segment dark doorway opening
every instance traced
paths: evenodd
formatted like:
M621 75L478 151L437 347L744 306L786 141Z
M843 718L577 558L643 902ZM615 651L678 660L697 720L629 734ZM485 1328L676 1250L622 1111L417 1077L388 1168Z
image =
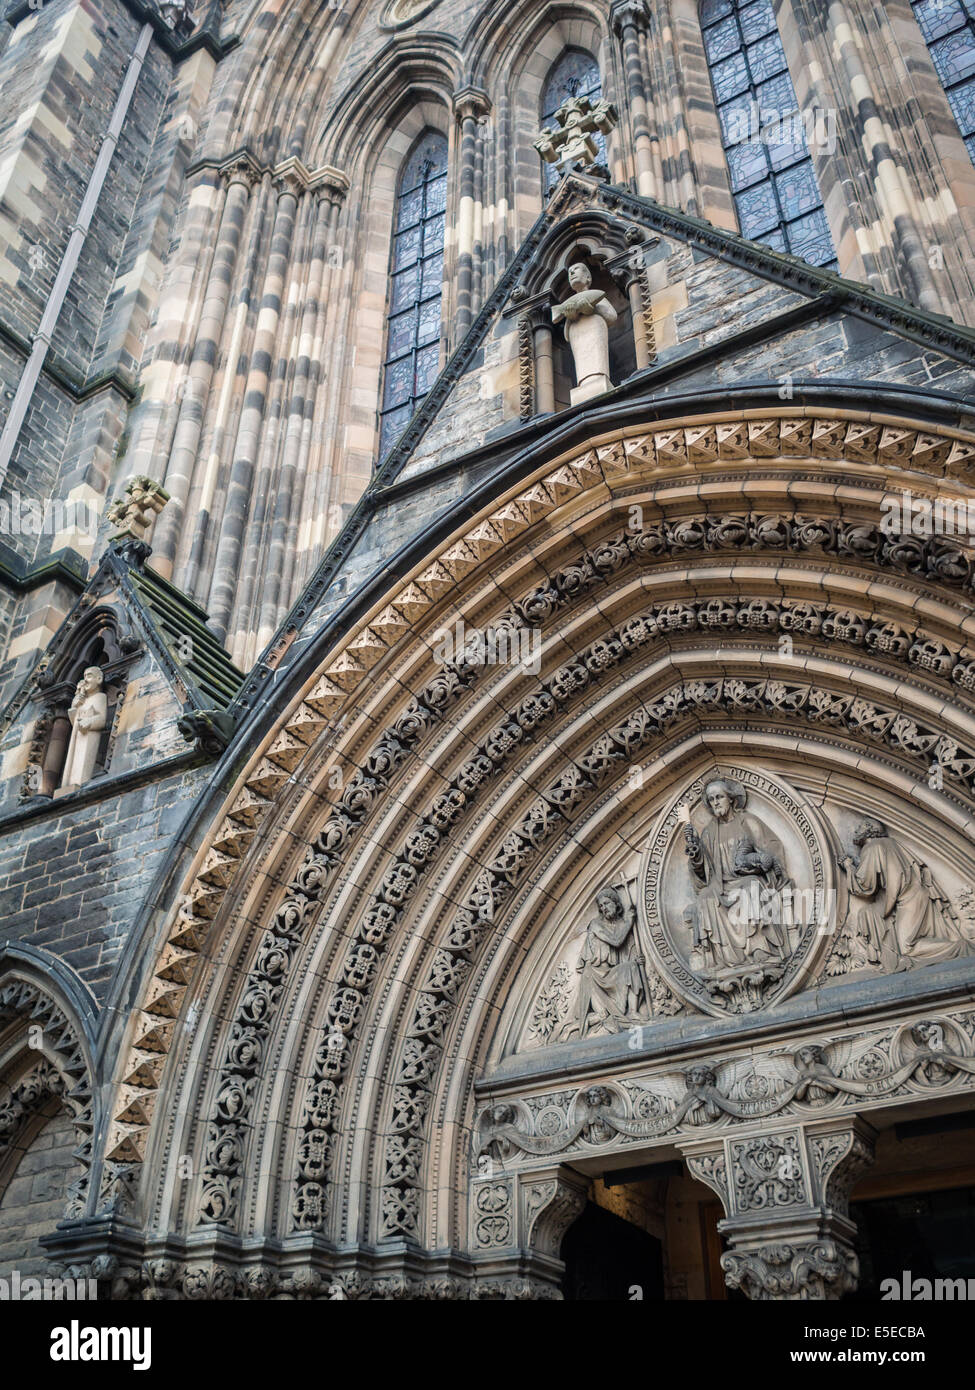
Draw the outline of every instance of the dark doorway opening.
M905 1273L913 1280L960 1279L975 1281L975 1185L880 1198L851 1204L851 1215L858 1228L858 1251L861 1267L860 1287L854 1299L878 1299L881 1295L881 1283L893 1278L901 1288Z
M663 1298L663 1255L661 1241L632 1223L589 1201L582 1214L568 1231L563 1241L561 1255L566 1267L563 1282L563 1295L567 1301L594 1301L659 1300Z

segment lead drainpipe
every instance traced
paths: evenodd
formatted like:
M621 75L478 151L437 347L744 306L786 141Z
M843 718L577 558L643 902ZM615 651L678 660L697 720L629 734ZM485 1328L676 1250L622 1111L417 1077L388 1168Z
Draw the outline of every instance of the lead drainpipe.
M46 304L0 438L0 486L4 481L15 446L28 411L39 376L45 361L58 320L96 209L152 36L152 25L146 22L139 34L105 135L102 141L66 250Z

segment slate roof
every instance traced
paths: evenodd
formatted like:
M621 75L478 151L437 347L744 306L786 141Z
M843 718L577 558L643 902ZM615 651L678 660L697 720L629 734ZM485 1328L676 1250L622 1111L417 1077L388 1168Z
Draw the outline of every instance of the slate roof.
M146 624L150 625L187 686L193 703L199 709L227 709L243 681L243 674L236 668L217 637L206 626L207 612L173 585L151 570L126 567L123 582L129 587Z

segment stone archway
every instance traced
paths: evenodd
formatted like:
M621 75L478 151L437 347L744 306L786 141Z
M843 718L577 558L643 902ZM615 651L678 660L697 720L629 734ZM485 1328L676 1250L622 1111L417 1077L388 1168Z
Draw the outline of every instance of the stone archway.
M916 837L921 823L937 824L964 864L975 774L968 713L975 657L959 640L973 571L959 546L882 530L878 459L934 493L933 469L962 472L974 446L960 435L784 412L600 436L563 459L547 459L424 556L328 651L253 749L194 857L132 1027L107 1148L112 1174L130 1173L133 1209L158 1241L192 1230L199 1255L191 1269L165 1256L169 1288L371 1292L477 1290L481 1263L466 1203L476 1075L498 1073L497 1021L563 892L655 809L664 789L730 758L759 769L770 754L816 798L857 770L860 806L876 813L897 797L896 834ZM506 642L516 661L475 661L462 635ZM724 1050L720 1019L696 1050ZM284 1255L243 1254L271 1239ZM951 1085L968 1085L966 1067L952 1064Z
M10 1259L23 1274L45 1267L32 1230L37 1223L53 1224L60 1218L81 1216L86 1206L94 1124L90 1053L83 1023L68 1003L54 998L49 986L36 982L31 968L18 959L6 959L0 977L0 1209L0 1258Z

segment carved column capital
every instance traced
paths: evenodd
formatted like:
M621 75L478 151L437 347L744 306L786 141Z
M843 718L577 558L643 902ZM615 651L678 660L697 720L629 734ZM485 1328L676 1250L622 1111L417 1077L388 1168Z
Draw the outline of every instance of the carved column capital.
M452 98L452 106L455 117L461 123L469 118L479 122L486 119L492 109L490 100L483 90L470 85L455 92Z
M839 1298L856 1287L859 1270L853 1243L855 1229L848 1216L848 1195L861 1171L873 1160L873 1130L856 1116L802 1123L785 1128L735 1131L719 1138L678 1143L691 1174L709 1186L721 1199L726 1217L718 1225L731 1247L721 1260L729 1288L741 1288L753 1299L821 1300Z
M645 0L615 0L610 9L610 17L614 30L618 34L623 33L628 26L633 26L639 29L650 29L650 18Z
M308 186L320 202L326 202L332 207L338 208L344 201L350 185L348 177L341 171L331 166L322 166L310 174Z
M228 187L236 183L241 184L248 190L259 183L262 175L261 166L248 150L242 148L220 164L218 171L221 178Z
M296 157L292 157L275 166L272 172L272 179L278 198L288 195L299 198L310 185L311 177L303 162Z
M859 1267L855 1252L845 1242L829 1240L772 1243L743 1252L731 1251L720 1257L728 1288L742 1290L750 1299L758 1301L815 1301L836 1300L857 1287Z

